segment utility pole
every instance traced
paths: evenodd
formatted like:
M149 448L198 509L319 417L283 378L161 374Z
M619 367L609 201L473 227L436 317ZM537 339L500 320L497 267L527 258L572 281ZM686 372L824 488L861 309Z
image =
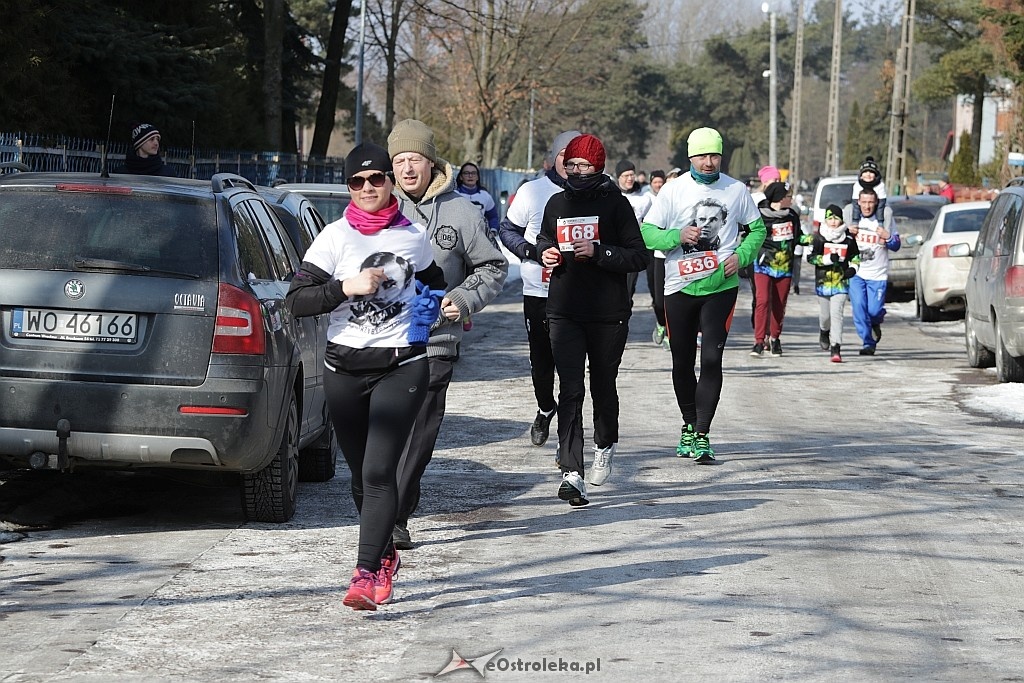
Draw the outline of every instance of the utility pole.
M797 0L796 35L796 46L794 66L794 78L793 101L791 120L791 133L789 159L789 181L795 192L799 177L800 128L801 124L802 64L803 60L804 8L803 0Z
M358 145L362 143L362 131L364 84L365 35L366 13L365 0L360 4L360 22L358 68L355 121L355 144Z
M890 126L885 173L892 185L891 196L899 193L906 188L906 172L905 165L906 157L905 142L907 119L909 107L909 86L911 73L914 25L914 14L916 10L916 0L905 0L903 17L901 24L901 42L895 65L895 70L892 97Z
M776 31L776 14L770 7L770 2L763 2L761 10L769 15L770 29L770 53L769 76L769 165L777 167L777 80Z
M530 93L529 124L529 131L527 157L527 168L532 169L533 167L533 149L534 125L535 89L531 88Z
M826 137L826 164L825 173L834 176L838 175L839 166L838 149L838 110L842 25L842 15L841 0L835 0L835 7L831 69L830 73L829 104Z

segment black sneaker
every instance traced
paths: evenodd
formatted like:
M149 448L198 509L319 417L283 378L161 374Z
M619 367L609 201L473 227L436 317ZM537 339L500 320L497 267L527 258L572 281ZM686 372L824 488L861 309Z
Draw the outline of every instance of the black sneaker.
M536 446L543 446L546 442L549 436L549 432L550 424L557 410L557 404L547 416L539 410L529 432L532 444Z
M859 351L859 355L866 356L871 356L875 355L875 347L871 346L865 346Z
M881 328L880 323L872 323L871 327L872 337L876 343L880 341L882 337L882 332Z
M408 528L396 523L394 527L392 536L394 548L403 550L408 550L414 548Z
M819 345L822 351L830 351L830 344L829 331L825 330L819 330Z
M755 343L750 353L751 356L759 357L762 356L763 352L765 348L763 344L759 344Z
M770 354L777 357L783 355L781 344L781 341L778 339L770 339Z

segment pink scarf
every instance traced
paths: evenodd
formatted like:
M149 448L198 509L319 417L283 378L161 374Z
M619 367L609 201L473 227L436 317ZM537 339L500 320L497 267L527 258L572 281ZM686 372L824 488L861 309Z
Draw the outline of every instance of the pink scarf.
M364 235L372 235L384 229L391 227L401 227L411 225L411 223L404 215L400 213L397 199L393 195L388 205L379 211L373 213L367 212L359 208L353 203L349 203L345 210L345 216L350 226Z

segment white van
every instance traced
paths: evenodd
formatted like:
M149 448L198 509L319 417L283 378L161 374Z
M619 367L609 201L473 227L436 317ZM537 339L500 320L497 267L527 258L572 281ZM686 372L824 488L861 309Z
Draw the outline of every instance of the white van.
M820 226L824 220L825 210L830 204L835 204L842 208L852 203L853 188L857 180L857 175L841 175L843 176L827 177L821 178L818 182L815 189L812 207L813 232L817 233Z

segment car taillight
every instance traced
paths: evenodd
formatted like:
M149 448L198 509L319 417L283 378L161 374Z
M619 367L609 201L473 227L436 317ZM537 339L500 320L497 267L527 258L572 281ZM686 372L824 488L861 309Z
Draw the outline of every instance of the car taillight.
M949 258L949 244L941 244L933 247L933 258Z
M1024 265L1008 266L1004 278L1004 290L1006 298L1024 298Z
M265 351L265 333L263 327L261 304L254 296L234 286L227 284L220 284L219 289L213 348L213 353L263 355Z

